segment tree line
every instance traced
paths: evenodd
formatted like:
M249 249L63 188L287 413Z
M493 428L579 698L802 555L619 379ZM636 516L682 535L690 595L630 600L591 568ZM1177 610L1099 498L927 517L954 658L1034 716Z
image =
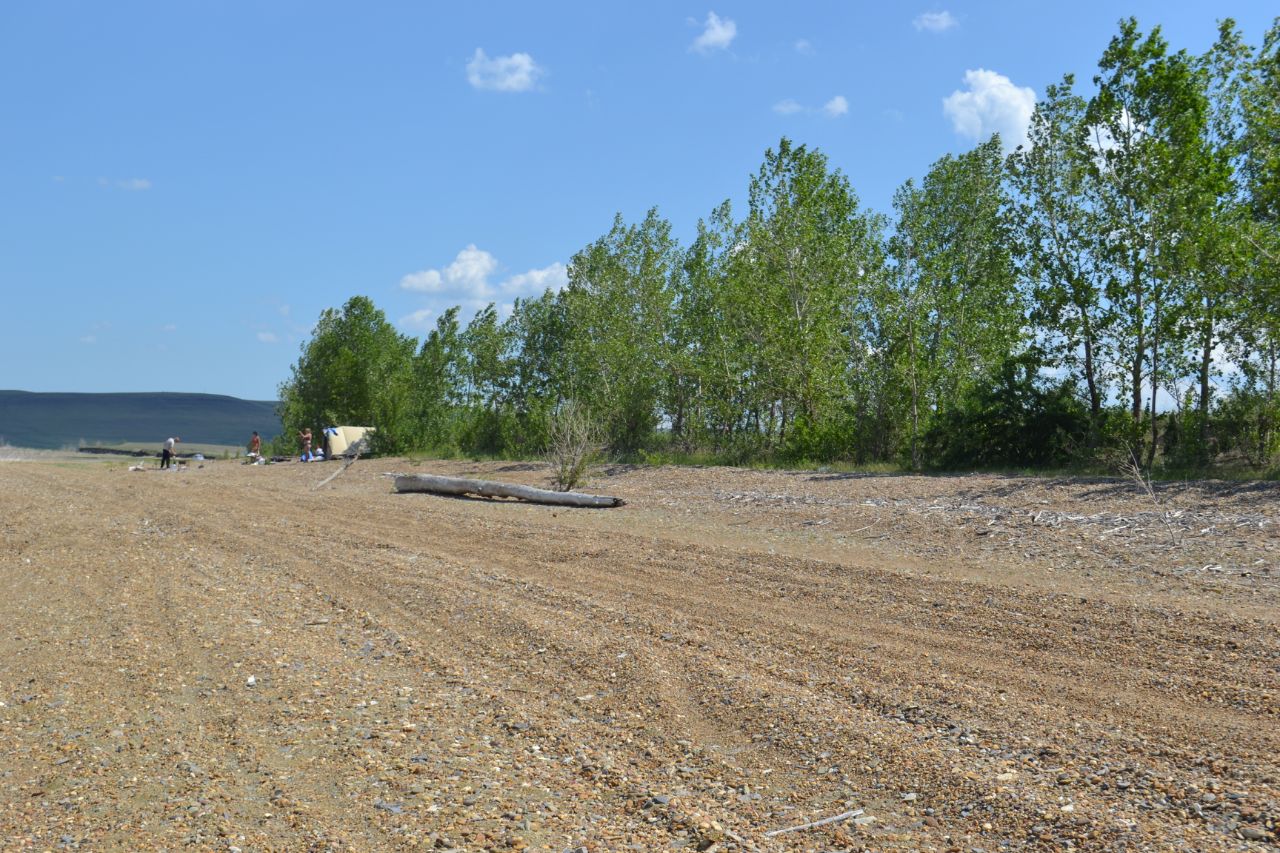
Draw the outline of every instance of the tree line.
M1261 469L1274 464L1280 440L1280 18L1254 49L1228 19L1205 55L1172 50L1157 29L1145 34L1127 18L1099 60L1092 94L1081 94L1071 74L1049 87L1034 111L1026 142L1007 154L998 137L935 162L922 179L901 185L887 215L863 207L848 179L822 152L783 138L750 179L745 212L724 202L699 223L691 243L682 246L656 208L636 223L617 216L607 232L572 256L565 289L518 301L504 320L492 304L463 323L455 306L422 341L399 333L366 296L324 313L279 393L286 435L305 425L372 423L382 452L429 450L529 456L542 452L560 411L588 412L602 445L619 458L651 452L725 460L892 462L913 467L1051 466L1097 462L1121 450L1147 467L1203 468L1225 458Z

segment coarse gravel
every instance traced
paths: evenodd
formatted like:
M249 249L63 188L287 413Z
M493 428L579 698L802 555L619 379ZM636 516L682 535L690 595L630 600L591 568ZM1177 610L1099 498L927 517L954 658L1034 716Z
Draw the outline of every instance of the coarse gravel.
M928 477L682 467L606 466L593 470L589 489L625 498L621 509L582 510L394 492L388 473L438 473L547 486L551 470L534 463L362 459L322 486L337 464L194 462L169 473L117 464L9 462L0 475L0 850L863 850L894 851L1106 850L1277 851L1280 839L1280 485L1198 482L1145 488L1128 480L970 476Z

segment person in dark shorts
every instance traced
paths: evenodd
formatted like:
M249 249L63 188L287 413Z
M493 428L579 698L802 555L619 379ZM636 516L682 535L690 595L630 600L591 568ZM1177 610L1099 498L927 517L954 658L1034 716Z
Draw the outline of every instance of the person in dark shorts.
M165 440L162 449L162 459L160 467L163 469L170 467L174 456L175 446L181 439L178 437L170 437Z

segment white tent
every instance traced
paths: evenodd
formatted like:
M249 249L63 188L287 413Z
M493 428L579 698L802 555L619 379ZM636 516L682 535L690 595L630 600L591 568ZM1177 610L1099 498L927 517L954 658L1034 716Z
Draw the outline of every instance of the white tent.
M326 427L323 431L323 442L326 458L335 458L341 456L347 456L368 452L368 437L375 429L371 427L353 426Z

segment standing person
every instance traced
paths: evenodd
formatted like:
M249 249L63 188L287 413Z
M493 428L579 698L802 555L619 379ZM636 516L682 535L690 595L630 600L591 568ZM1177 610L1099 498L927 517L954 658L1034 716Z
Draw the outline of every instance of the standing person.
M248 449L251 456L257 457L261 455L261 439L258 432L254 431L248 445Z
M161 469L169 468L174 455L175 445L182 440L178 437L168 437L163 444L162 454Z
M299 434L299 438L302 444L302 461L310 461L311 452L312 434L310 427L305 427Z

